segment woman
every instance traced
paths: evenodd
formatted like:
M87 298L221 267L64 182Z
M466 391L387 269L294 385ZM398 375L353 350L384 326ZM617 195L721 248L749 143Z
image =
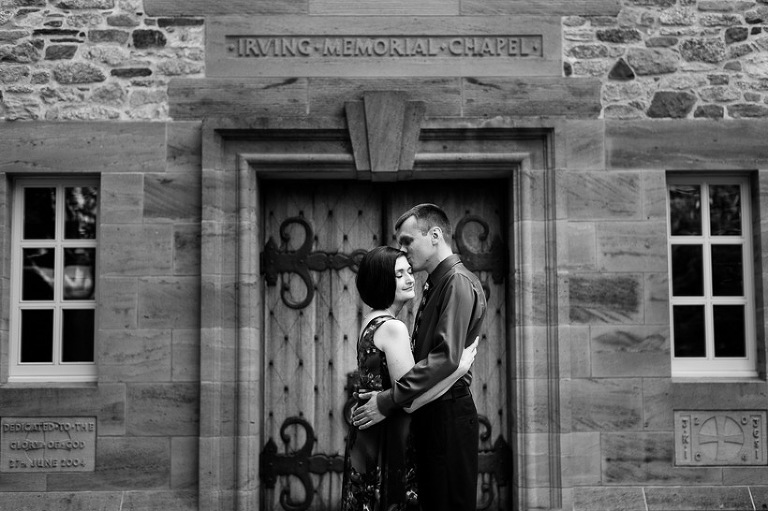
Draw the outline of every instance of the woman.
M475 357L477 341L465 349L459 366L455 372L435 387L415 400L410 407L389 417L384 422L365 430L350 427L345 455L345 468L342 489L342 511L401 511L418 509L414 467L411 460L409 441L409 413L439 397L468 371ZM356 284L362 299L372 310L364 319L357 346L357 355L361 389L379 391L388 388L414 365L408 329L405 324L395 318L406 303L415 297L413 272L403 252L383 245L368 252L360 262Z

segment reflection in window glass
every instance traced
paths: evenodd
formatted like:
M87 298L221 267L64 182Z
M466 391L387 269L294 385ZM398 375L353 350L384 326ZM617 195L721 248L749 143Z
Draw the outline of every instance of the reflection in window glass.
M26 188L24 191L24 213L23 236L25 240L46 239L53 239L55 236L55 208L56 188Z
M702 296L704 289L702 252L701 245L672 245L672 287L674 296Z
M23 258L24 264L22 278L22 300L29 301L38 300L53 300L54 296L54 277L55 253L54 249L40 248L29 248L23 250Z
M746 345L744 321L744 306L740 305L715 305L713 309L715 353L715 357L742 357L746 356Z
M705 322L704 311L704 306L700 305L675 305L673 309L674 357L704 357L706 353Z
M672 375L687 377L755 377L759 373L756 347L755 316L754 262L756 257L751 223L760 219L759 211L753 211L750 202L753 196L748 176L722 172L715 173L669 172L667 181L669 222L668 254L669 268L669 297L673 344Z
M94 362L94 309L83 310L63 309L63 316L62 343L62 362Z
M98 179L78 176L36 176L14 178L11 227L12 245L10 295L11 320L8 329L10 336L8 382L95 381L97 375L95 359L96 275L99 188Z
M65 220L65 239L96 239L96 225L97 203L98 196L96 187L66 187L65 192L66 215Z
M63 295L64 299L69 300L81 300L92 299L94 296L94 275L95 249L91 248L69 248L64 250L64 264Z
M697 185L687 185L677 184L669 186L670 214L670 231L673 236L694 235L701 235L702 231L701 226L701 188Z
M711 247L712 267L712 274L713 296L743 296L743 288L742 249L741 245L714 245Z
M712 185L709 187L710 219L710 228L712 236L736 236L741 235L741 208L740 185Z
M53 361L53 310L21 310L21 363L49 363Z

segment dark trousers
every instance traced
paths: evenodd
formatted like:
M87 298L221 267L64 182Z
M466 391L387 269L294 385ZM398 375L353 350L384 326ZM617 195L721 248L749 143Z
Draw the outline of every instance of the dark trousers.
M448 397L433 402L416 411L412 416L412 429L415 453L419 503L423 511L476 511L478 464L478 438L479 428L477 418L477 411L471 394L456 398Z

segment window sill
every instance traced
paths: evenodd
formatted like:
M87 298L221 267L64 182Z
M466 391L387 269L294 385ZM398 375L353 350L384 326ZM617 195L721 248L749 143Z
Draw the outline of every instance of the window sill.
M695 384L699 385L704 384L766 384L765 380L757 376L745 376L741 377L733 376L717 376L713 377L695 376L678 377L672 377L672 384Z
M25 389L48 388L70 388L74 389L93 388L98 387L98 382L94 381L87 382L85 381L76 382L70 381L12 381L8 382L0 383L0 390L5 389Z

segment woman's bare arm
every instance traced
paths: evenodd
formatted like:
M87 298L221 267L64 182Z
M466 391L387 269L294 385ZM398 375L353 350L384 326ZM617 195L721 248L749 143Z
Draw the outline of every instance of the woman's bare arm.
M400 377L410 370L415 364L410 346L410 338L406 326L398 320L390 320L383 324L376 332L374 336L374 344L385 353L392 385ZM410 413L439 398L457 381L468 372L475 358L479 341L479 336L470 346L464 349L458 366L453 373L415 399L409 407L404 408L405 412ZM374 399L377 391L360 393L363 399L369 398Z
M389 320L380 326L374 334L374 344L385 353L387 363L392 383L403 375L412 368L415 362L410 347L410 338L407 327L400 320Z

